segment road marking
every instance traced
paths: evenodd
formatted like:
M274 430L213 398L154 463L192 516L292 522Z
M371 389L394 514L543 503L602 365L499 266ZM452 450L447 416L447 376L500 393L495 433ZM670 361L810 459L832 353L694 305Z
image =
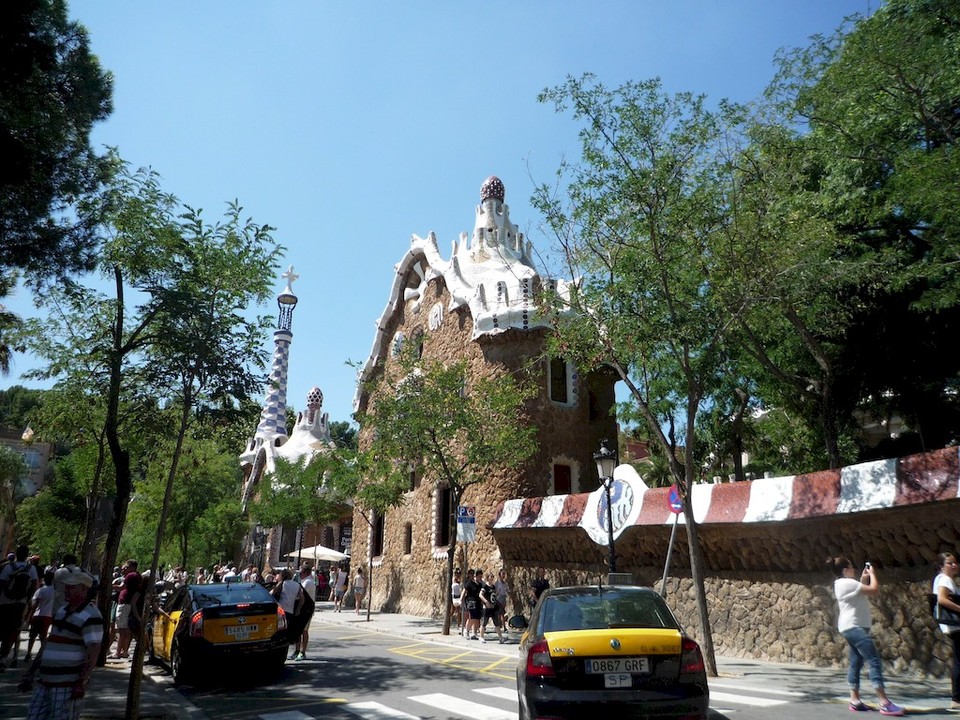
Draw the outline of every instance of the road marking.
M397 654L472 672L480 673L507 680L512 679L514 675L512 665L516 659L501 656L493 662L489 662L489 656L481 656L475 651L453 647L438 648L432 645L406 645L391 648L387 651ZM506 663L510 663L509 674L505 674L501 668Z
M284 711L275 713L263 714L257 716L265 720L312 720L312 716L306 714L299 711Z
M517 689L500 686L499 687L481 688L472 688L473 692L501 699L508 700L518 703L518 698Z
M805 693L793 691L774 689L765 687L761 688L754 686L743 684L729 683L721 682L723 683L708 682L711 689L715 687L724 689L743 690L755 692L759 692L765 694L780 695L790 697L806 697Z
M506 711L441 693L435 693L421 696L412 696L407 699L417 702L457 715L469 717L473 720L518 720L518 713Z
M759 707L771 707L789 703L787 700L774 699L711 691L710 694L711 707L714 701L731 702L737 704L747 705Z
M421 720L416 716L410 715L394 709L380 703L372 702L353 703L343 706L346 710L367 720L377 720L388 718L399 720Z

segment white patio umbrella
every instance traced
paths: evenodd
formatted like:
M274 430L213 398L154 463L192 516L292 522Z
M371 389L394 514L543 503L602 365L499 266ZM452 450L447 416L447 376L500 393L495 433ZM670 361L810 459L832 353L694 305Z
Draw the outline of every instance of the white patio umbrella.
M349 556L336 550L320 545L305 547L299 552L300 557L304 559L312 559L315 561L325 561L336 562L347 559ZM285 559L297 559L298 552L295 551L284 556Z

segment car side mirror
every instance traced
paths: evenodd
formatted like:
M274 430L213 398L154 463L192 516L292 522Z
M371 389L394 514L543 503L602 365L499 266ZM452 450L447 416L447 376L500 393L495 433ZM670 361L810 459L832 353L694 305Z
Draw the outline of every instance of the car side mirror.
M526 619L523 615L518 614L511 617L508 621L508 627L514 630L523 630L528 627L528 623Z

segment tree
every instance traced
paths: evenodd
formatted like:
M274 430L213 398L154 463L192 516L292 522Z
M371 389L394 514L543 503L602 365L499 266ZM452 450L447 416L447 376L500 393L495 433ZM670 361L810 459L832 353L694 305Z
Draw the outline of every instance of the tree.
M192 431L185 439L170 499L159 564L178 564L188 568L205 562L212 554L219 559L219 547L232 548L243 532L236 490L240 477L235 454L224 452L210 439L198 439ZM152 553L158 533L158 522L162 510L171 459L175 451L175 438L162 437L150 448L149 463L142 479L136 482L137 502L132 504L123 546L131 557L146 557ZM235 499L232 519L220 516L220 508ZM132 535L140 535L140 544L131 548L126 541ZM208 521L215 517L219 519L220 525ZM168 425L176 420L167 415Z
M28 471L26 462L22 454L6 446L0 446L0 512L5 524L12 519L14 512L18 482Z
M109 596L110 572L117 555L132 492L131 435L123 432L123 410L130 407L153 410L158 399L169 404L179 417L172 431L176 443L169 461L164 499L156 533L153 566L155 571L182 444L194 418L203 408L219 409L226 402L243 398L259 384L250 363L261 363L262 331L266 321L241 314L250 303L265 301L280 250L272 241L269 226L243 219L238 204L230 204L223 223L206 224L199 211L181 205L175 197L162 191L156 174L146 170L132 171L117 158L111 158L118 168L110 186L99 199L98 216L104 219L104 235L98 247L101 271L113 283L114 297L69 282L64 289L73 309L82 308L76 323L69 326L69 341L82 346L81 357L101 386L105 409L104 432L112 464L116 489L101 578L101 602L105 607ZM128 717L137 717L143 642L135 654L127 710ZM67 378L74 359L56 355L47 370L52 377ZM130 314L127 294L133 291L139 303Z
M10 337L13 333L20 329L21 323L19 316L7 310L4 305L0 302L0 375L8 375L10 368L13 352L18 349L13 344ZM0 271L0 298L7 296L10 290L15 284L17 278L16 274L5 275Z
M275 458L274 471L266 475L260 483L258 494L249 509L249 514L264 525L270 527L294 526L299 528L311 523L321 527L348 514L354 486L345 486L342 480L336 485L331 482L330 473L340 470L346 460L335 455L332 448L320 452L312 458L301 457L295 463L280 457Z
M568 183L564 192L541 184L533 198L561 245L571 276L582 278L567 298L547 292L545 302L555 318L556 332L550 342L553 353L572 358L582 369L610 365L629 389L633 418L641 420L669 463L673 479L683 500L691 568L708 671L717 673L703 580L703 564L697 525L690 500L692 485L701 480L698 419L705 405L724 389L728 319L720 300L724 278L713 271L717 245L722 241L731 177L722 151L728 133L740 119L739 108L723 103L718 111L708 110L703 97L685 93L669 96L658 81L630 82L610 91L589 74L540 93L540 101L553 103L558 112L569 110L581 125L582 163L560 167L557 183Z
M418 348L411 343L367 386L370 401L357 418L360 424L364 482L360 504L378 511L400 490L409 488L409 472L414 471L439 488L449 488L451 494L450 539L447 555L446 606L442 633L449 634L453 563L457 537L455 513L465 491L484 482L493 468L515 468L529 459L536 449L535 426L524 417L524 405L536 395L532 384L507 373L472 378L465 360L446 364L435 359L419 358Z
M335 444L339 448L357 450L357 428L347 421L332 421L329 426L331 437Z
M830 37L816 37L808 47L781 53L779 72L767 92L766 117L754 130L755 151L748 169L755 177L745 188L754 207L765 206L762 235L778 239L785 260L793 250L819 247L820 263L779 263L778 283L791 285L789 311L756 316L752 325L766 349L758 375L774 379L760 390L771 404L822 424L831 466L843 464L842 443L856 430L856 414L868 411L879 418L901 413L918 432L922 443L909 451L941 446L960 437L960 408L955 397L960 363L946 343L960 323L960 281L955 260L960 234L955 210L960 91L960 14L955 3L939 0L890 0L868 18L859 18ZM797 232L804 225L829 241L818 243L815 233Z
M34 496L25 498L17 508L16 514L18 531L24 542L44 558L54 559L62 556L66 552L76 552L84 531L85 515L86 488L82 477L86 470L85 463L89 459L79 452L69 457L59 460L54 467L51 481Z
M60 0L23 0L0 4L0 156L4 159L0 166L0 273L11 267L28 270L27 281L92 267L96 242L96 216L80 201L96 192L109 175L110 163L93 152L88 141L93 124L106 118L111 111L112 79L91 52L87 30L77 23L68 21L66 1Z
M0 425L13 428L24 429L28 423L32 421L32 417L42 403L43 391L30 389L15 384L6 390L0 390Z

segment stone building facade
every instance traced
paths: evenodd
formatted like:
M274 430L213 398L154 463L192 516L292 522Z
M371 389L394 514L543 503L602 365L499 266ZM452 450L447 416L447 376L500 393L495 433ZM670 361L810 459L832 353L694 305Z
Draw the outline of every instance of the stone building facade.
M488 479L466 491L461 504L475 507L477 522L476 541L458 547L456 565L495 570L505 563L490 527L497 506L504 498L577 493L597 488L598 480L592 456L604 438L616 438L616 422L610 412L615 400L613 375L604 372L582 375L562 359L546 357L545 342L550 328L536 313L536 295L548 282L564 293L566 283L540 277L531 262L532 249L510 219L501 181L493 176L483 184L472 237L461 235L449 261L441 257L435 236L413 237L409 249L399 264L387 307L380 320L371 355L362 371L355 409L361 414L371 400L363 382L391 362L404 342L419 342L423 358L467 361L471 377L518 372L533 360L538 397L524 408L527 420L538 428L536 453L523 467L510 470L491 466ZM443 603L449 534L450 493L430 478L415 479L403 505L380 519L372 582L372 605L415 614L438 615ZM353 521L352 564L368 561L374 529L356 512Z

